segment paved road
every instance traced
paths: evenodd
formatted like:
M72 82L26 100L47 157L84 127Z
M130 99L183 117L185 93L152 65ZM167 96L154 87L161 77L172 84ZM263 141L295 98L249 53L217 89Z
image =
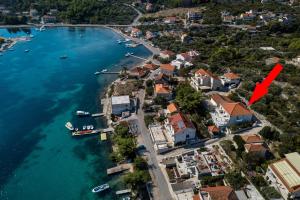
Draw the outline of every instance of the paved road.
M156 195L154 195L154 199L165 200L171 200L173 199L170 193L168 185L166 180L161 170L158 162L156 157L156 153L153 147L152 141L150 135L150 134L144 122L144 112L142 109L139 109L138 112L137 116L140 128L141 135L143 144L144 144L147 150L148 164L149 164L150 172L153 178L153 180L152 180L154 184L158 189L158 195L156 199ZM139 94L140 104L140 108L141 108L142 108L144 97L145 95L144 90L140 90Z

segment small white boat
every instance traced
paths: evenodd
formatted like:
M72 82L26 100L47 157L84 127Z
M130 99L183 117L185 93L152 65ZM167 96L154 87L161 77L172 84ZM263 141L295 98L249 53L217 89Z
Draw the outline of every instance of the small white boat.
M130 55L134 55L134 53L130 53Z
M26 53L30 51L31 50L26 49L25 51Z
M34 35L30 34L29 38L30 36L30 38L34 38Z
M67 57L67 55L62 55L64 56L60 56L60 59L66 59Z
M79 116L87 116L91 114L88 112L83 111L79 110L77 112L76 110L76 115Z
M86 130L87 127L85 126L83 126L83 130Z
M101 73L98 71L97 71L93 74L98 75Z
M90 125L90 130L93 130L94 128L94 126L92 125Z
M121 44L123 42L121 40L117 40L118 44Z
M109 70L106 69L104 69L100 72L107 72Z
M72 126L71 122L67 122L65 125L65 127L71 131L75 130L74 129L73 124Z
M109 185L108 184L105 184L98 186L92 189L92 192L95 193L101 192L105 190L109 189Z
M127 38L126 37L125 42L128 42L132 40Z
M130 53L126 53L125 56L128 57L130 56Z

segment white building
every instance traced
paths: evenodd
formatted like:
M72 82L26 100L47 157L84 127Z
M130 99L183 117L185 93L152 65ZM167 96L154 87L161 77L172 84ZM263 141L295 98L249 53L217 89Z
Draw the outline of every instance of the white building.
M291 200L292 199L300 199L300 157L299 153L295 152L293 153L285 154L285 158L269 165L267 170L266 177L267 181L273 185L278 192L282 195L284 199L288 199L289 195Z
M112 114L119 115L123 113L121 112L125 112L130 110L131 108L130 103L130 99L128 95L126 96L112 96L111 99L111 108Z
M141 36L142 34L141 30L137 28L132 28L131 33L131 37L136 37L136 38Z
M165 120L165 126L166 132L172 139L173 144L175 145L179 143L183 143L190 139L194 139L195 138L196 130L192 122L185 116L181 113L178 113L171 116Z
M221 81L218 77L214 75L210 72L206 70L202 69L198 69L200 70L196 71L194 77L191 78L191 86L197 90L197 91L200 90L219 90L223 87Z
M242 103L236 102L234 102L230 99L228 97L217 94L213 94L210 101L211 103L214 107L214 111L210 113L214 122L214 124L218 127L226 127L232 125L236 125L242 123L251 122L253 117L253 113L245 107Z
M221 81L224 86L228 86L233 84L237 85L239 84L241 80L240 76L239 76L236 74L229 72L231 73L226 73L221 77Z

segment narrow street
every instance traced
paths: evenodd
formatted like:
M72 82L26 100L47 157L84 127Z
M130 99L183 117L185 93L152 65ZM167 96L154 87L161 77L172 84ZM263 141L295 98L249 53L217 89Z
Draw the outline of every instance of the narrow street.
M147 155L150 174L153 179L153 186L154 184L153 193L154 199L163 200L171 200L173 199L171 194L170 193L167 181L164 176L159 166L159 164L156 157L156 153L153 147L153 146L149 131L144 122L144 112L142 109L145 94L144 90L140 90L139 93L140 104L137 116L138 121L140 128L141 137L143 144L146 148L147 151L146 151L145 155Z

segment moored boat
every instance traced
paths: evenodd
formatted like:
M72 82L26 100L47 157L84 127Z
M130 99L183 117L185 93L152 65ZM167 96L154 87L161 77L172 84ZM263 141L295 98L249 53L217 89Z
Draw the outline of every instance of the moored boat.
M101 73L98 71L97 71L93 74L98 75Z
M62 55L64 56L60 56L60 59L66 59L67 57L67 55Z
M100 72L107 72L109 70L106 69L104 69Z
M87 116L91 114L88 112L83 111L79 110L77 112L76 110L76 115L79 116Z
M71 122L67 122L65 125L65 127L71 131L75 130L74 129L73 124L72 126Z
M92 189L92 192L95 193L101 192L105 190L109 189L109 185L108 184L105 184L98 186Z

